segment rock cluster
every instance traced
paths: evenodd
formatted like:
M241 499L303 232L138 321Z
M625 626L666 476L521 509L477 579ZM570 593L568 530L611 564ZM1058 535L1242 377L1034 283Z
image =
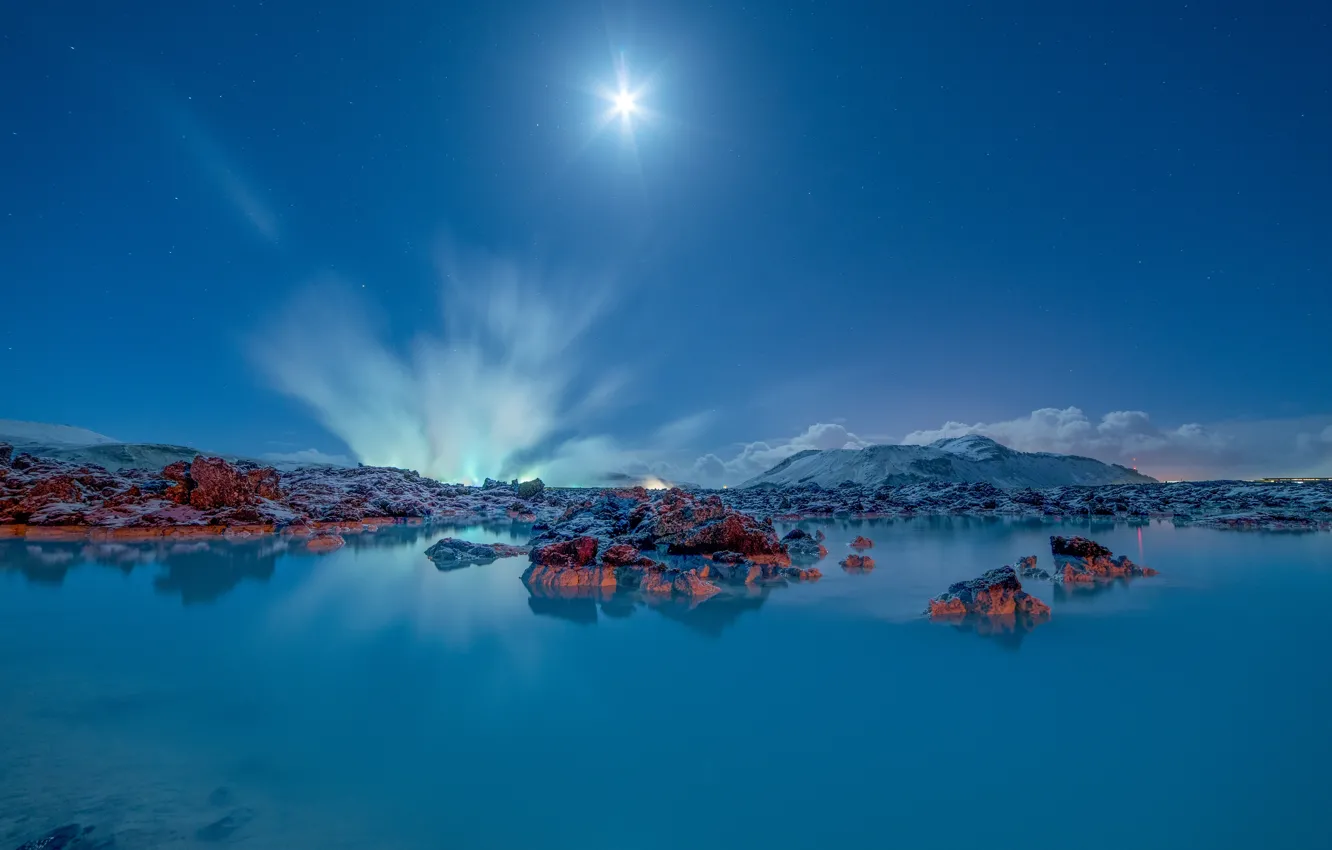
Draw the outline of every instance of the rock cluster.
M1050 573L1038 567L1036 556L1026 556L1019 559L1016 566L1019 577L1025 579L1031 579L1045 581L1050 581L1051 577Z
M158 471L131 469L117 471L14 452L11 446L0 443L0 536L30 536L32 528L101 529L149 532L153 529L220 527L252 527L257 531L302 524L342 524L389 519L433 518L470 520L551 518L564 508L563 500L551 500L543 487L528 486L531 502L514 502L515 491L524 485L497 484L485 489L442 484L410 471L390 468L306 467L283 473L268 467L201 456L190 462L175 462Z
M1013 566L1005 566L987 571L980 578L953 583L946 592L930 601L928 612L932 619L962 618L971 615L1008 617L1013 616L1029 618L1037 622L1047 620L1051 612L1048 605L1024 591Z
M1119 579L1154 576L1158 574L1154 569L1136 564L1124 556L1115 557L1107 547L1086 538L1053 536L1049 539L1056 566L1054 581L1069 583L1086 583Z
M829 552L823 544L824 534L820 529L813 535L799 528L794 528L781 538L781 542L787 549L790 558L794 561L805 563L817 561L826 556Z
M1173 520L1177 524L1229 529L1332 530L1332 483L1266 483L1230 481L1107 485L1004 490L988 483L923 482L897 486L843 484L829 489L812 484L723 490L722 498L730 507L758 516L770 516L785 520L824 517L888 517L922 515L957 515L1102 518L1142 522L1154 517Z
M875 567L875 562L872 557L860 554L850 554L840 562L840 566L847 572L865 572L871 570Z
M570 506L556 521L538 532L531 541L530 566L522 576L529 588L628 588L647 594L672 594L700 600L722 592L722 585L742 585L816 579L821 575L817 569L793 568L787 542L821 549L817 541L803 532L779 541L771 525L728 509L716 495L701 498L677 489L654 495L639 487L631 490L608 491ZM702 556L684 559L688 564L665 564L649 556L644 550L679 556Z

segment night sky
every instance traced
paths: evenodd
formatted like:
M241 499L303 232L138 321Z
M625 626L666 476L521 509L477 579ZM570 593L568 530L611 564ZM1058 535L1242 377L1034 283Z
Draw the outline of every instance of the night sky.
M974 429L1019 447L1087 453L1162 476L1309 473L1332 468L1332 7L1325 3L455 2L49 2L10 5L0 16L0 243L2 418L77 424L121 439L179 442L217 451L280 456L304 450L417 467L445 478L538 472L576 484L601 468L732 482L801 447L923 440ZM613 112L621 80L636 102L627 115Z

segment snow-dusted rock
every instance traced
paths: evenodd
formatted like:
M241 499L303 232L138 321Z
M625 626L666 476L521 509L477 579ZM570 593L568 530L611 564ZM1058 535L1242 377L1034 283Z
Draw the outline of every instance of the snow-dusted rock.
M526 547L517 547L504 544L479 544L452 538L442 538L425 550L425 555L441 570L450 570L475 565L488 564L500 558L528 554Z
M928 612L933 619L963 618L969 615L992 616L1022 616L1037 621L1047 619L1050 614L1049 606L1024 591L1013 566L1005 566L987 571L979 578L952 584L946 592L930 601Z
M1232 529L1297 530L1301 531L1332 530L1332 483L1267 483L1230 481L1059 487L1042 489L1024 488L1006 490L987 483L917 483L898 486L865 486L846 483L830 489L815 485L729 489L719 495L729 507L755 515L792 519L846 515L861 517L931 515L1019 516L1057 518L1101 517L1144 522L1152 518L1171 519L1177 524Z
M875 562L872 557L859 554L850 554L840 562L840 566L847 572L865 572L871 570L875 567Z
M781 542L787 549L792 561L803 563L811 563L827 556L827 550L817 538L800 528L794 528L781 538Z
M1051 577L1050 573L1038 567L1036 556L1026 556L1019 559L1016 566L1019 578L1046 581L1050 581Z
M1054 581L1070 583L1084 583L1125 578L1148 577L1158 575L1156 570L1136 564L1124 556L1114 557L1110 550L1102 545L1082 537L1065 538L1060 536L1051 536L1051 548L1056 567Z

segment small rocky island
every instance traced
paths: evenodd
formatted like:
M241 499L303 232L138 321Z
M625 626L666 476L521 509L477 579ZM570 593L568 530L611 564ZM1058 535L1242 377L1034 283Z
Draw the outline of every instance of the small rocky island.
M1136 564L1124 556L1115 557L1107 547L1086 538L1053 536L1050 538L1052 554L1057 568L1053 576L1055 581L1066 583L1087 583L1156 576L1158 572L1154 569Z

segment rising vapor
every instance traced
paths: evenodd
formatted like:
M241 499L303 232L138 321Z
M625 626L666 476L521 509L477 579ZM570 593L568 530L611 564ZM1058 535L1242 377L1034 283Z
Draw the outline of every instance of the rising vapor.
M408 468L439 480L477 484L486 477L523 478L558 472L560 484L581 484L599 472L589 467L617 460L610 442L605 453L587 454L587 439L566 440L574 427L612 394L613 376L591 379L579 370L575 345L603 310L605 289L571 288L533 279L506 262L486 261L463 267L451 264L444 274L439 332L422 334L403 352L384 341L386 336L370 319L371 305L343 283L326 282L301 292L250 343L251 359L278 390L304 403L363 463Z

